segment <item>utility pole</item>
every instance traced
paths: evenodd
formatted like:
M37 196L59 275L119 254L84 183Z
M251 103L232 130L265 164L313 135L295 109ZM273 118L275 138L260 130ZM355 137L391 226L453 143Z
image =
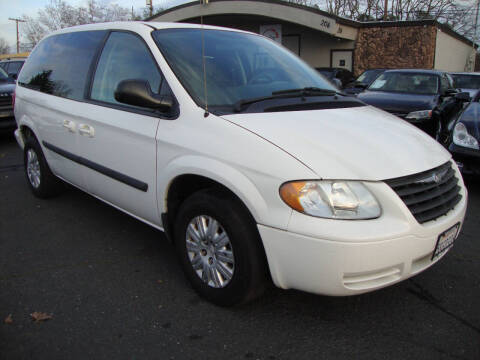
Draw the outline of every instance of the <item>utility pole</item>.
M388 13L388 0L385 0L384 7L384 13L383 20L386 21L387 21Z
M26 22L26 21L21 19L15 18L9 18L9 20L17 22L16 23L16 35L17 43L16 41L17 49L17 55L19 52L19 27L18 23L21 22Z
M150 13L150 17L154 16L153 15L153 0L146 0L146 4L149 8Z

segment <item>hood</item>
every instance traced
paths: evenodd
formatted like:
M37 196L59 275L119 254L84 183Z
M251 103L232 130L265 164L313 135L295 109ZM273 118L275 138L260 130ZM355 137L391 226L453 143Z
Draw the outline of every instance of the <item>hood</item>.
M389 112L404 114L414 111L425 110L429 110L433 109L436 103L437 95L406 94L366 90L362 93L358 95L358 98L368 104Z
M305 111L261 113L226 115L221 117L256 134L284 150L303 163L317 174L319 178L330 179L373 180L381 180L409 175L430 169L443 164L451 158L450 154L428 135L395 116L369 106L362 107Z
M16 85L15 83L0 83L0 92L3 93L13 93L15 89Z

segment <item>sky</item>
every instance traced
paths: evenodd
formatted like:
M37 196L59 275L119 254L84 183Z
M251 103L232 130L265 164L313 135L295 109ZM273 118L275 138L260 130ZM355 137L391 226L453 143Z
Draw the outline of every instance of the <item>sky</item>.
M10 44L12 53L16 50L16 26L14 21L9 21L8 18L19 18L24 14L29 16L36 17L38 10L42 9L51 2L48 0L0 0L0 38L3 38ZM130 10L133 5L134 10L138 10L146 6L146 0L99 0L100 2L115 3ZM174 6L191 1L193 0L152 0L154 6L161 6L165 8ZM88 0L63 0L67 3L73 6L85 6L87 1ZM20 41L21 39L21 29L22 23L19 24L20 32Z

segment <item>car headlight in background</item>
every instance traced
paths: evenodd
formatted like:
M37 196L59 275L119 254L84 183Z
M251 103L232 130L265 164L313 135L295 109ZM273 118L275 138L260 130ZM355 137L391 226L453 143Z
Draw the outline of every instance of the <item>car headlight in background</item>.
M365 185L358 181L348 181L332 180L330 181L294 181L283 184L280 188L280 195L283 201L292 208L302 213L317 217L337 219L370 219L379 217L381 214L381 207L375 198L365 186Z
M472 136L468 133L468 131L466 127L463 123L459 122L455 125L453 133L453 140L454 144L464 147L466 147L474 149L479 149L479 144L477 140Z
M423 111L418 111L410 112L406 117L406 119L413 119L417 120L422 119L431 118L432 114L432 110L421 110Z

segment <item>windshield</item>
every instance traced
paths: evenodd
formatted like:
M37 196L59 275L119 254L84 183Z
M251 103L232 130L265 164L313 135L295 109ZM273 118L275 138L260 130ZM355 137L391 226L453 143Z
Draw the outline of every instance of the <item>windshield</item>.
M358 77L356 81L359 82L366 84L368 84L372 83L375 79L383 70L366 70Z
M480 74L478 75L456 74L451 74L454 80L455 86L456 88L475 89L480 89Z
M0 69L0 79L2 79L3 80L8 78L8 74L1 68Z
M431 74L395 72L386 72L381 75L367 88L374 91L395 92L403 93L424 94L432 95L438 93L438 76Z
M203 34L203 42L205 46L205 60L208 106L230 107L242 100L247 99L271 96L273 92L284 90L312 87L335 91L333 87L313 69L283 47L264 37L251 34L229 31L204 29ZM203 63L202 58L202 29L165 29L153 32L153 36L160 50L179 80L199 106L205 107Z

